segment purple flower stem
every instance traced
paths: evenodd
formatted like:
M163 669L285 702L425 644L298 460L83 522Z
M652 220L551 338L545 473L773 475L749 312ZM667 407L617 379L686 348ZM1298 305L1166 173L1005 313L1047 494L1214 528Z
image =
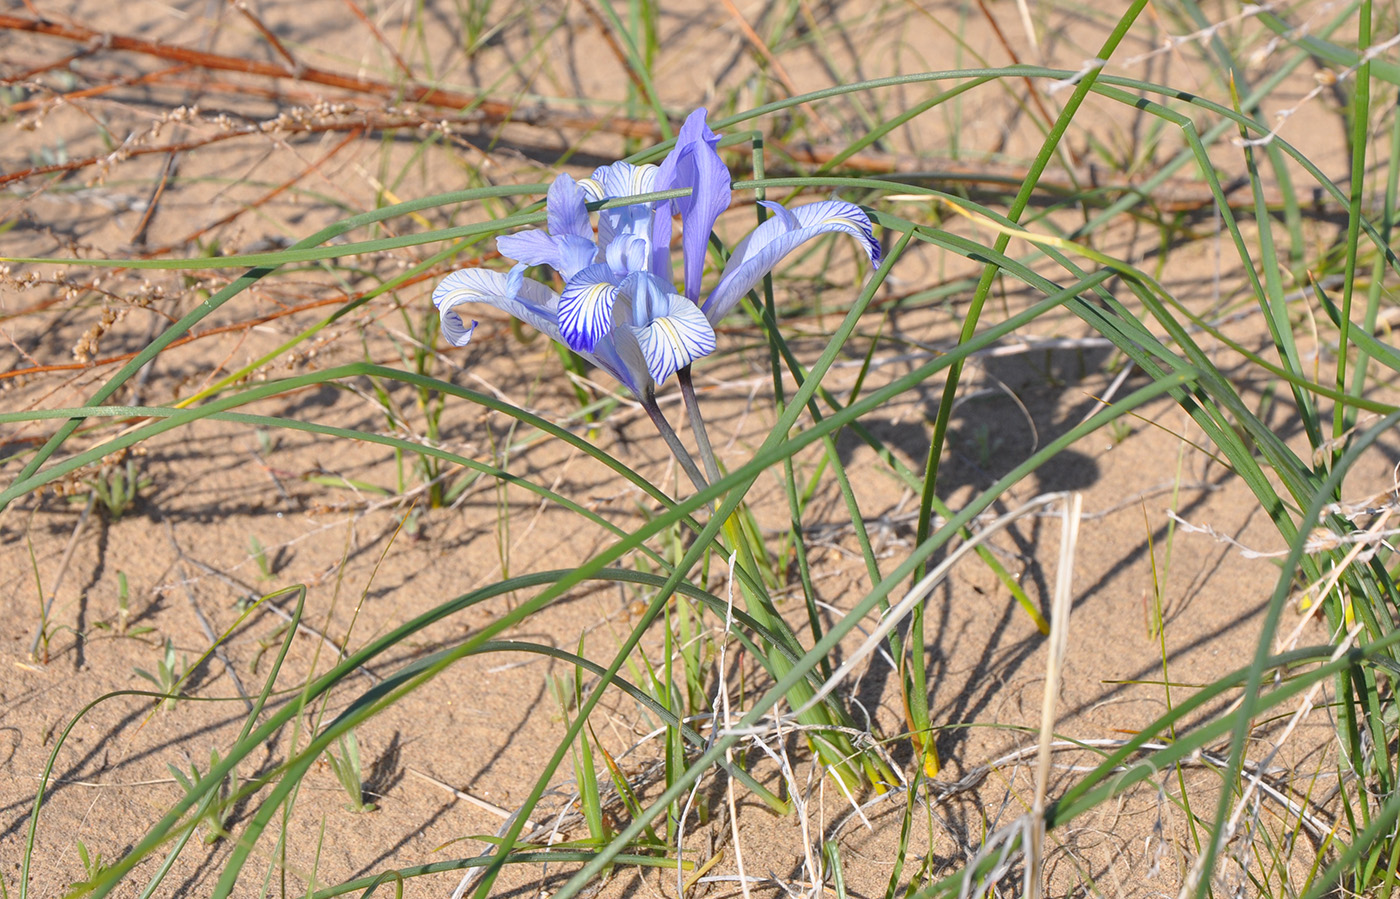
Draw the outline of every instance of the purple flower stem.
M706 471L712 483L720 480L720 475L707 432L706 426L700 411L691 374L691 366L687 365L677 372L678 381L701 458L705 465Z
M642 406L665 441L679 464L697 490L702 491L710 485L701 473L694 460L655 402L655 398L648 392L640 398Z

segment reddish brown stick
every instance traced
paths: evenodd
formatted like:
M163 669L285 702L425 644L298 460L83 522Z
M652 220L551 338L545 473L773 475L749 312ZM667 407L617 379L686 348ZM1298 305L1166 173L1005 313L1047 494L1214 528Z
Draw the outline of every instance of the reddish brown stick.
M600 119L534 108L523 110L512 104L416 83L395 84L357 77L308 66L295 69L271 63L222 55L149 41L125 35L106 33L75 24L69 25L0 13L0 29L33 33L84 43L94 43L107 49L132 52L212 70L230 71L277 79L290 79L333 87L355 93L376 96L398 102L410 102L459 110L470 109L483 119L494 122L511 121L548 127L606 131L632 137L658 139L660 131L653 123L618 117Z

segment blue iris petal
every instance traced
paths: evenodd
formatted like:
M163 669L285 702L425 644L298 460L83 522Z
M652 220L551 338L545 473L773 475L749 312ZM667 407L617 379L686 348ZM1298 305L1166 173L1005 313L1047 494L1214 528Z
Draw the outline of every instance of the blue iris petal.
M637 396L641 396L649 377L644 364L628 364L621 354L614 335L610 334L597 344L592 354L580 353L578 354L609 373Z
M597 261L599 247L591 240L573 236L566 236L558 240L560 264L555 267L566 281L574 277L581 270Z
M495 307L532 326L553 340L562 343L556 313L560 297L541 283L523 277L522 265L514 268L509 274L476 268L461 269L450 274L434 290L433 301L440 311L444 336L456 346L466 346L476 325L465 326L456 308L463 303L481 303ZM610 335L596 345L593 352L575 351L588 362L606 371L635 393L640 394L646 373L645 367L628 366L619 354Z
M706 123L706 110L702 107L692 112L681 128L675 147L662 163L656 179L656 190L690 187L692 194L672 201L682 218L683 282L685 296L698 301L706 249L715 221L729 207L732 197L730 173L715 150L720 136L711 131Z
M613 305L619 293L612 270L606 264L594 264L580 271L567 283L558 303L559 332L568 346L577 351L591 352L613 326Z
M655 319L643 329L634 332L651 376L656 383L663 383L671 374L714 351L716 344L713 328L700 310L687 298L672 294L671 314Z
M653 382L659 384L679 369L712 352L716 345L713 327L691 300L670 291L669 284L644 271L627 277L619 288L618 302L614 311L614 338L622 358L632 368L642 368Z
M514 234L501 236L496 239L497 249L502 255L529 266L546 265L558 271L567 279L579 270L595 261L597 246L590 240L571 235L555 237L540 229L531 229Z
M584 267L594 262L598 252L585 203L585 192L569 174L560 174L550 187L547 199L548 230L532 229L496 238L497 249L504 255L527 265L547 265L561 273L567 280Z
M733 252L717 284L701 307L709 321L716 322L728 312L786 255L802 243L822 234L836 232L852 234L861 241L862 248L872 261L879 261L880 253L869 218L859 207L847 202L834 200L814 203L788 210L773 209L775 214L743 239Z
M578 182L587 198L593 201L631 196L656 191L657 165L636 165L618 161L610 165L597 168L591 177ZM598 245L606 248L616 240L626 236L649 238L652 230L653 204L644 202L599 211L598 230Z
M547 265L558 270L560 261L559 242L544 229L529 229L513 234L503 235L496 237L496 248L502 255L529 266Z
M585 202L585 192L571 176L565 173L556 177L547 194L546 207L549 232L556 237L574 236L592 242L593 232Z
M646 271L650 247L647 238L628 236L619 238L607 245L605 252L605 260L609 268L621 278L632 272Z
M464 303L482 303L502 310L558 341L560 336L556 315L556 308L559 298L553 291L538 282L523 277L523 266L517 266L509 274L476 268L461 269L450 274L434 289L433 300L440 313L444 336L456 346L465 346L471 338L473 327L465 327L455 307Z
M872 263L878 264L881 259L881 247L873 232L873 225L867 214L860 207L845 201L832 200L807 204L791 211L802 227L818 227L825 231L840 231L856 237Z

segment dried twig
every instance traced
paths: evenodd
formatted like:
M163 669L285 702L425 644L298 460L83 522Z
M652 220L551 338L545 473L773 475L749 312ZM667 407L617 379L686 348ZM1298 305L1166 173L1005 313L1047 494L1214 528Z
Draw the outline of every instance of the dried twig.
M224 666L224 673L229 677L242 701L250 714L254 711L254 705L249 698L232 662L227 655L217 634L198 604L192 585L188 579L183 582L187 599L201 628L211 645L212 652ZM170 522L166 519L164 523L168 539L184 567L188 562L176 538Z
M49 618L59 590L70 565L79 538L97 502L97 494L95 490L90 494L89 499L67 543L50 591L44 606L43 613L29 648L30 661L38 662L38 648L43 641Z
M660 133L655 125L644 121L615 116L598 118L534 107L524 110L514 104L416 83L397 84L359 77L308 66L292 71L279 65L145 40L130 36L100 31L75 24L63 24L0 13L0 29L38 34L99 46L112 50L127 51L211 70L228 71L276 79L289 79L337 88L351 93L378 97L395 102L406 102L457 110L471 110L478 120L499 124L507 121L541 127L604 131L625 136L656 139Z

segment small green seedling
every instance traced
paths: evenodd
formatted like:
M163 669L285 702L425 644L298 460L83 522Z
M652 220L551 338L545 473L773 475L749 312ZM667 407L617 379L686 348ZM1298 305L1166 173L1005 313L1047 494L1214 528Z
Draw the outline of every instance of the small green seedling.
M119 465L99 473L97 477L86 482L101 503L107 510L110 519L116 521L129 508L141 490L147 488L154 482L149 478L140 476L136 467L135 459L129 456L124 465Z
M83 867L85 876L84 883L91 883L105 870L106 866L103 862L100 852L90 854L82 839L77 839L76 846Z
M117 571L118 582L117 613L115 622L102 621L94 622L94 628L112 631L116 636L136 638L144 634L152 632L154 628L147 626L130 627L129 586L125 572Z
M161 693L167 695L161 702L161 706L167 710L174 709L178 701L177 688L186 675L188 667L188 659L183 657L177 666L175 651L171 639L166 639L163 659L158 662L155 675L141 668L134 669L135 673L153 683Z
M203 829L203 839L206 844L211 844L229 836L228 825L233 809L233 798L237 792L237 773L231 772L217 789L212 790L201 800L195 811L195 819L201 822ZM197 783L202 776L195 764L191 763L189 777L172 764L168 765L169 770L187 795L193 794ZM217 750L212 750L210 768L217 767L221 760Z
M259 454L264 457L271 455L278 447L279 440L278 436L271 429L265 428L256 428L254 429L259 448Z
M116 628L116 632L121 635L127 634L129 627L129 584L124 571L118 571L118 612Z
M250 554L259 569L259 581L269 581L274 577L273 564L269 558L266 549L257 537L250 535L249 542Z
M339 758L328 749L326 753L327 761L350 800L346 807L355 812L367 812L375 810L377 806L373 803L364 801L365 797L363 785L361 761L357 739L351 730L343 735L338 742L341 754Z

